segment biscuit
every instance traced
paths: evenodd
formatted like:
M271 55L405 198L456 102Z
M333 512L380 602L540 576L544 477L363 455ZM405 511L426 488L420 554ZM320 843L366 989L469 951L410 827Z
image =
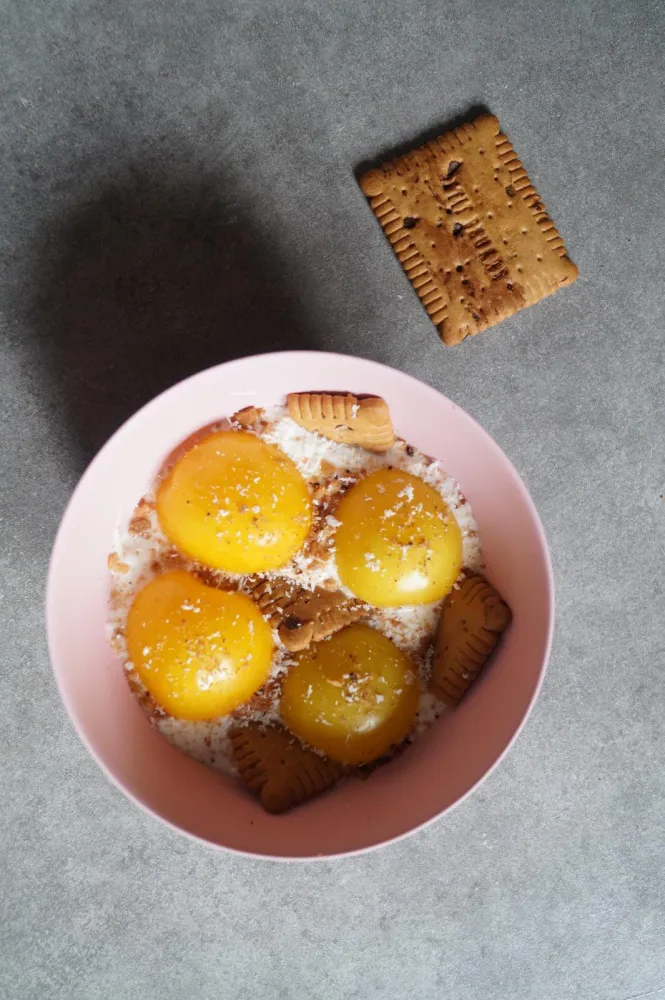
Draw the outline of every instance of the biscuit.
M239 424L244 427L251 427L255 425L259 422L261 415L260 410L251 404L250 406L245 407L233 414L231 420L235 423Z
M319 588L313 591L301 590L289 603L286 608L286 613L278 630L279 638L292 653L305 648L313 641L320 641L365 616L366 612L363 605L338 591L334 592Z
M432 672L432 687L435 693L452 708L457 706L495 648L502 633L511 621L511 611L495 589L481 576L474 574L466 577L458 588L450 593L444 603L435 643L435 654Z
M446 345L455 345L576 280L579 271L566 254L565 245L496 117L485 114L362 176L359 183L414 288Z
M293 586L282 580L259 580L248 585L248 592L273 627L277 629L280 640L289 652L299 652L312 642L324 639L367 614L364 606L341 592L317 588L312 591Z
M395 439L388 406L382 398L370 396L358 397L351 394L319 393L292 393L287 396L288 411L292 419L301 426L336 442L360 446L370 451L382 453L388 451L394 443Z
M256 725L234 726L229 733L235 763L240 777L251 792L257 796L262 807L270 813L281 813L325 791L337 782L343 775L342 766L305 749L285 728L274 726L263 727Z

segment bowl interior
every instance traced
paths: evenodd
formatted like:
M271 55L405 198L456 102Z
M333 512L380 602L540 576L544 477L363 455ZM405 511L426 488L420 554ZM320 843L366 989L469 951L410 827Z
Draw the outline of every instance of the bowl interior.
M218 846L276 858L328 856L370 848L412 831L454 805L486 775L514 739L538 690L549 649L552 621L552 584L548 551L538 516L516 471L489 435L459 407L433 389L400 372L369 361L338 355L290 352L243 359L210 369L179 384L148 404L115 434L86 471L64 516L53 551L47 594L47 621L51 659L61 695L80 736L111 779L135 801L181 831ZM491 663L458 710L442 719L406 753L366 781L349 781L335 791L281 817L266 815L235 781L185 757L152 730L129 691L118 659L109 649L105 636L108 583L106 563L116 524L125 522L153 473L173 447L198 428L251 403L262 405L280 402L288 391L343 390L381 394L389 403L397 433L442 462L471 502L483 542L487 574L513 608L514 621Z

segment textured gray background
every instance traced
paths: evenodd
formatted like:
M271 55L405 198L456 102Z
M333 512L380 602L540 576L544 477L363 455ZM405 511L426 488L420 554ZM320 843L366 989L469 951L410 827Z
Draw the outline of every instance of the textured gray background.
M607 1000L665 996L664 482L663 407L664 9L660 0L414 2L410 0L154 0L0 1L0 317L2 685L0 847L0 997L53 1000L250 1000L430 1000ZM216 854L178 837L144 815L110 786L77 740L57 699L44 644L42 599L49 548L66 498L95 449L136 406L188 373L240 354L281 347L329 348L387 361L440 388L476 416L504 447L531 489L550 537L558 583L558 625L550 671L534 715L509 758L473 798L425 833L370 856L308 866L278 866ZM479 104L497 112L564 236L583 277L571 288L455 350L444 350L391 254L353 179L357 164Z

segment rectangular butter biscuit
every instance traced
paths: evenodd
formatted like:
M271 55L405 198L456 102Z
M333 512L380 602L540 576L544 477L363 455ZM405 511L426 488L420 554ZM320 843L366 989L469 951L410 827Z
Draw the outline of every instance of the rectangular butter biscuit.
M359 183L416 292L446 345L454 345L575 281L579 270L566 254L564 243L495 116L485 114L362 176Z

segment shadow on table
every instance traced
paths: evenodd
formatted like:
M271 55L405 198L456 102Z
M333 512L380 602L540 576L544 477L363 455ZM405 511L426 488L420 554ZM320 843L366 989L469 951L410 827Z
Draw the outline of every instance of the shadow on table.
M65 418L80 447L82 467L124 419L162 390L197 371L235 357L280 349L316 349L310 327L299 313L297 287L270 237L221 182L191 186L158 182L147 173L134 175L127 185L108 188L95 199L72 209L62 222L42 236L45 258L30 321L39 338L36 349L53 415Z

